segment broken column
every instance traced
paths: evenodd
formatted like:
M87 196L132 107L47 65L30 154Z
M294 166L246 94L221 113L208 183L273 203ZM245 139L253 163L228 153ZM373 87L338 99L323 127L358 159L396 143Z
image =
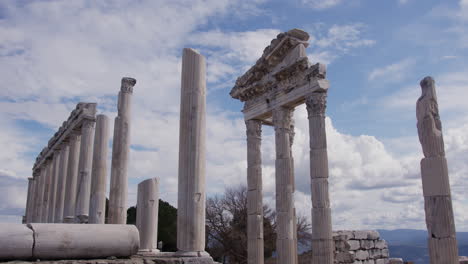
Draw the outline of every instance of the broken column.
M94 224L104 224L105 222L106 187L107 171L107 157L108 151L109 129L109 119L104 115L97 115L96 120L96 125L94 146L92 168L91 191L90 204L89 223Z
M179 154L178 189L178 213L177 218L178 224L177 241L178 255L197 257L208 254L204 251L205 243L205 141L205 132L206 82L205 78L206 74L205 58L193 49L186 48L183 50L182 65L181 98L180 121Z
M95 121L90 119L84 119L81 130L81 138L80 153L78 171L77 189L76 196L75 218L76 223L88 223L89 211L90 192L91 182L91 177L92 161L93 153L94 131Z
M60 161L58 173L58 177L57 192L56 197L55 210L54 223L62 223L63 219L65 198L66 185L69 153L69 141L64 141L60 153Z
M248 190L247 199L247 209L248 213L247 226L248 249L247 253L248 257L248 264L264 264L264 248L263 225L263 205L262 182L261 138L261 131L262 122L259 120L246 120L247 134L247 186Z
M284 263L297 264L297 258L295 241L296 235L296 222L294 204L294 178L292 165L291 146L291 124L293 110L285 107L280 107L273 110L273 122L275 130L276 160L275 164L276 176L276 203L277 225L277 241L278 263Z
M137 205L137 210L136 225L139 231L140 237L140 247L139 252L144 254L160 252L157 248L158 215L159 203L159 184L157 178L153 178L144 181L138 184Z
M127 77L123 77L121 83L121 89L118 96L118 114L115 119L111 169L111 177L109 203L109 215L108 219L110 224L126 224L127 208L128 182L128 164L130 148L131 100L133 92L133 88L136 83L135 79Z
M441 123L438 108L435 86L435 81L430 77L425 77L420 84L423 93L417 102L416 109L417 125L419 140L421 144L424 156L421 162L421 174L425 204L426 222L428 233L428 245L431 264L448 263L454 264L458 262L458 252L455 227L447 165L445 154Z
M64 223L71 223L75 222L76 192L77 187L78 169L79 157L81 141L81 137L79 131L73 131L70 136L69 141L69 151L67 171L67 177L65 191L64 218Z
M328 182L328 160L325 121L326 99L327 95L326 91L313 93L310 97L306 99L306 104L308 113L310 140L310 175L311 179L312 209L312 264L333 264L333 252L334 248L332 230L332 225L330 204Z

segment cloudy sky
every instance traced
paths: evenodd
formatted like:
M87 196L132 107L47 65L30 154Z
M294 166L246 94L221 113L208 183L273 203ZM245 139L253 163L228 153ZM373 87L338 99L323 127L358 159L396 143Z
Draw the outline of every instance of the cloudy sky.
M116 115L116 98L122 76L130 76L137 79L133 97L129 206L136 203L136 183L151 177L160 177L161 198L176 206L179 109L181 54L184 47L196 48L207 57L207 186L208 196L220 193L227 187L246 183L246 154L245 131L240 102L230 98L229 93L236 79L252 65L272 39L280 32L299 27L311 33L310 46L307 50L311 62L327 63L330 83L327 111L327 130L334 229L395 228L425 228L419 162L422 155L416 132L415 103L420 94L419 81L428 74L436 79L457 227L458 231L468 231L468 102L468 0L439 1L431 0L237 0L137 0L102 1L78 0L25 1L5 0L0 3L0 128L0 222L19 222L25 206L27 182L35 157L79 101L97 102L99 111L113 119ZM295 110L296 134L294 142L296 185L296 205L301 215L311 215L308 142L308 127L305 105ZM263 132L264 189L266 201L274 206L274 137L272 128L264 127Z

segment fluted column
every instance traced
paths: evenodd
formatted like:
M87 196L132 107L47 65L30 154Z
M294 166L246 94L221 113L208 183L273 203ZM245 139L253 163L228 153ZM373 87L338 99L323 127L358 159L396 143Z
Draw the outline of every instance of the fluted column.
M53 160L52 158L48 158L45 163L44 186L44 190L42 196L43 201L42 204L43 204L41 212L41 223L48 223L49 207L49 197L51 181L52 176L53 172Z
M306 103L308 114L309 123L310 155L310 169L311 185L312 203L313 207L312 212L312 264L333 264L334 252L334 247L332 233L332 225L330 203L329 199L328 174L328 161L327 146L325 124L325 113L327 92L315 93L306 99Z
M248 190L247 199L247 204L248 218L247 222L248 254L248 264L264 264L264 247L263 224L263 202L262 179L261 139L261 128L262 124L260 120L246 120L247 134L247 186Z
M106 187L107 171L107 158L108 152L109 130L109 119L104 115L97 115L93 156L92 171L90 204L89 223L94 224L104 224L105 222Z
M64 140L60 153L60 160L58 174L58 180L55 206L54 223L62 223L64 219L63 220L66 186L67 174L69 154L69 142Z
M430 77L426 77L421 82L422 95L417 102L416 111L418 135L423 151L424 157L421 161L421 174L425 207L426 222L428 233L428 244L430 260L430 264L454 264L458 263L458 251L454 218L452 204L447 162L445 155L444 145L441 122L438 109L438 105L435 87L435 81Z
M87 223L89 215L89 207L90 195L91 179L92 159L93 153L94 131L95 121L86 119L83 122L81 130L81 137L80 154L78 170L77 190L76 197L75 219L77 223Z
M33 216L32 212L34 208L33 205L34 190L35 180L38 178L36 177L29 177L28 180L27 197L26 201L25 214L25 219L26 223L31 223L32 221Z
M277 224L277 241L278 263L297 264L296 247L295 243L296 237L296 221L294 203L294 183L293 164L291 152L291 137L292 133L291 128L292 116L293 110L285 107L280 107L273 110L273 122L275 130L276 158L276 202Z
M206 99L206 71L205 58L195 50L186 48L183 50L182 63L181 100L180 119L178 187L178 213L177 218L178 224L177 241L178 255L199 256L206 254L205 250L205 209L206 205L205 182L205 159Z
M137 203L137 210L136 225L139 231L140 237L140 247L139 252L144 253L155 253L160 251L157 248L158 215L159 203L159 182L157 178L153 178L144 181L138 184Z
M58 149L54 151L53 158L53 166L52 173L49 196L49 206L48 223L54 223L55 219L55 212L56 204L57 190L59 174L60 158L61 154L60 153L61 151L62 150Z
M136 79L126 77L121 80L121 89L118 96L118 114L115 119L111 169L110 197L109 198L109 214L108 219L110 224L126 224L127 208L128 184L128 164L130 148L130 136L131 114L131 107L133 88L136 83Z
M36 181L34 186L35 188L34 192L33 207L34 205L32 221L34 223L39 223L41 220L42 199L43 191L43 180L45 176L44 175L44 165L35 171L37 174L35 181Z
M65 190L65 194L64 213L63 215L65 223L75 223L76 192L77 188L78 170L79 159L80 153L81 139L80 132L74 131L69 138L69 151L67 169L67 177Z

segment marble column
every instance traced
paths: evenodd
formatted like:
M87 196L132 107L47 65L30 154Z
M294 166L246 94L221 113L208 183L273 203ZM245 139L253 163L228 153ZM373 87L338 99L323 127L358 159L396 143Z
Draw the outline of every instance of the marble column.
M294 177L292 165L291 146L291 124L293 110L285 107L280 107L273 110L273 122L275 130L276 160L275 168L276 170L276 202L277 224L277 243L278 263L284 263L297 264L296 248L295 241L297 231L294 229L296 225L296 221L294 205Z
M61 151L62 150L58 149L54 151L53 158L53 167L51 180L49 196L49 208L48 219L48 223L54 223L55 219L55 211L57 192L57 188L59 175L59 171Z
M425 207L426 223L428 231L428 244L430 260L430 264L453 264L458 263L458 251L454 218L447 164L445 153L441 122L438 109L438 105L435 87L435 81L430 77L425 77L420 84L423 93L417 102L416 111L418 135L423 151L424 157L421 161L421 174Z
M121 82L121 89L118 96L118 116L115 118L111 168L111 175L108 218L110 224L126 224L127 208L128 184L128 164L130 148L130 136L131 114L131 107L133 88L136 83L136 80L132 78L124 77Z
M96 125L92 168L91 187L89 223L94 224L104 224L105 222L106 187L107 171L107 158L108 152L109 130L109 120L107 116L103 115L97 115L96 120Z
M81 141L81 137L80 132L74 131L69 137L69 153L68 160L66 185L65 190L65 194L64 213L63 215L65 223L74 223L75 221L76 190L77 190L78 167L79 161Z
M68 165L69 153L69 142L64 140L60 153L60 160L58 174L57 194L56 195L55 211L54 222L57 223L62 223L64 219L63 217L64 211L65 195Z
M261 139L262 129L261 131L262 122L259 120L246 120L247 134L247 186L248 190L247 199L248 220L247 224L248 252L248 264L264 264L264 247L263 224L263 202L262 179Z
M327 92L315 93L306 99L306 104L308 113L309 125L310 153L310 174L311 180L312 208L312 264L334 264L334 244L332 234L332 225L330 203L329 197L328 170L328 162L327 145L325 125L325 118L326 102Z
M37 177L29 177L28 180L27 197L26 201L25 216L26 223L31 223L32 221L33 215L32 211L34 210L33 202L34 192L34 186L37 178L39 177L35 176Z
M42 195L43 199L42 204L43 204L42 208L41 217L41 223L48 223L49 207L49 199L50 187L53 170L53 160L50 156L45 162L44 186L44 190Z
M32 222L35 223L39 223L41 219L41 214L42 200L41 191L43 192L42 186L43 188L44 170L44 166L39 167L41 168L36 169L35 174L37 174L35 178L35 183L34 187L35 187L34 193L33 204L34 207L33 212Z
M205 251L205 209L206 205L205 182L205 157L206 101L206 69L205 58L195 50L186 48L183 50L182 65L181 98L180 121L178 186L178 212L177 219L178 223L177 242L178 254L188 256L197 256L208 255Z
M140 247L139 252L144 254L160 252L157 248L158 215L159 203L159 183L157 177L143 181L138 184L137 203L137 210L136 225L139 231L140 237Z
M76 196L75 219L76 223L87 223L89 216L90 189L91 185L91 173L92 165L93 149L95 120L84 119L81 129L81 136L80 155L79 159L78 172L77 187Z

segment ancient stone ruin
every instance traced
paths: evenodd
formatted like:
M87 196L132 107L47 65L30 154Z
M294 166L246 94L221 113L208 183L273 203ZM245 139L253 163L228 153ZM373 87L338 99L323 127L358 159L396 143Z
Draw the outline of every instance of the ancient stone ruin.
M79 103L38 156L33 167L33 177L28 179L28 193L24 225L0 225L0 261L8 260L103 259L84 261L75 260L70 263L133 263L144 264L177 263L210 264L215 263L205 250L205 199L206 62L204 57L193 49L184 49L182 60L178 187L177 252L159 252L157 245L159 182L157 178L148 179L138 184L137 227L126 225L131 115L131 100L136 79L123 77L117 103L118 114L115 120L111 169L109 215L106 222L105 211L109 119L103 115L96 115L96 103ZM275 128L276 161L275 170L276 184L277 264L298 264L297 231L296 211L294 205L294 162L291 149L294 137L294 108L305 103L309 122L312 236L309 263L320 264L402 264L403 260L389 258L388 246L377 231L332 231L332 220L329 195L327 143L325 125L326 98L329 84L326 78L326 66L319 63L311 65L305 52L310 35L297 28L278 35L264 51L259 60L243 75L239 77L230 93L232 97L244 102L243 112L246 126L247 142L247 164L248 202L247 207L248 264L264 264L261 139L262 125L271 126ZM421 168L431 264L468 262L458 256L448 174L434 82L432 78L428 77L421 82L422 94L417 103L418 134L424 153ZM125 257L128 259L115 261L107 257Z

